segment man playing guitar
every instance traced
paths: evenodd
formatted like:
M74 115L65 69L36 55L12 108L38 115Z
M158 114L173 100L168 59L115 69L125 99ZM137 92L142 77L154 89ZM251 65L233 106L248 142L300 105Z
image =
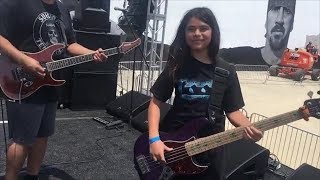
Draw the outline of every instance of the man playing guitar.
M46 71L39 61L21 52L21 51L30 52L37 52L56 44L64 44L65 48L55 51L53 58L56 60L65 57L66 53L73 55L81 55L90 53L94 53L94 59L100 61L107 58L100 49L95 51L86 48L76 43L75 36L72 28L71 19L68 12L60 1L52 0L3 0L0 4L0 52L9 57L13 61L20 65L26 70L35 76L45 77ZM27 174L24 179L38 179L38 175L41 163L44 157L47 145L47 140L54 132L57 103L57 95L56 88L51 86L44 86L29 97L15 101L6 101L9 126L9 136L13 143L9 145L7 154L5 179L10 180L17 179L17 174L27 158Z

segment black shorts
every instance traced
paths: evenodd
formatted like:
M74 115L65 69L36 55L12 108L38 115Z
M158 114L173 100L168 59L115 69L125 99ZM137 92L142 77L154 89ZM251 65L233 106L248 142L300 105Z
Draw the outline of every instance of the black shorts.
M37 137L48 137L54 134L55 122L56 112L57 106L57 102L52 102L45 104L35 104L19 102L6 101L7 109L7 113L9 129L9 138L13 140L13 142L20 144L27 145L32 145L35 141Z

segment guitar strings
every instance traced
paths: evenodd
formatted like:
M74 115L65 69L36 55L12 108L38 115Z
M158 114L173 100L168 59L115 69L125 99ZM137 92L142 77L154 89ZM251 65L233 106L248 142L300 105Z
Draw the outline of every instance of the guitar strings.
M180 146L171 151L165 153L166 160L166 164L170 164L183 159L187 157L189 157L189 155L185 147L186 146ZM159 168L161 164L159 161L154 161L152 157L147 155L146 159L150 169ZM276 124L278 124L277 122L271 121L261 121L256 124L257 125L268 129L272 127ZM230 132L226 131L221 134L222 135L217 135L217 139L219 136L220 141L229 142L227 141L233 142L232 138L230 138ZM292 114L297 112L293 111L285 114L278 118L278 121L281 121L286 122L292 119L294 114ZM235 135L234 136L236 137L242 134L238 134L240 133L244 134L243 133L243 127L241 127L233 130ZM208 146L213 146L213 148L215 144L220 144L213 141L209 141L205 143ZM198 147L192 146L189 150L196 150L200 148ZM204 142L208 139L203 139ZM200 141L197 142L201 142L201 139Z
M173 150L165 153L165 155L166 157L170 157L171 155L171 158L166 158L168 160L166 160L167 164L171 164L172 163L183 159L187 157L189 157L189 155L186 150L185 147L186 146L181 146L177 148L176 148ZM147 163L151 166L149 168L151 169L161 167L158 165L162 165L157 161L154 161L152 157L151 159L151 156L149 156L145 159L147 159ZM221 137L229 135L227 134L222 134L217 137L222 136L219 138L221 139L225 139ZM213 142L207 142L207 144L213 144ZM195 149L196 148L191 148L191 150ZM201 140L197 142L200 143L201 141ZM205 140L204 138L202 141ZM239 131L239 130L240 129L236 130Z
M293 112L292 112L282 115L282 117L279 117L278 120L284 120L284 122L286 122L291 119L288 118L286 117L290 117L294 119L294 115L296 115L296 111L295 111ZM268 128L273 127L274 124L279 124L276 122L272 121L268 121L266 122L260 121L261 123L256 125L261 125L262 128L263 126L263 125ZM227 134L225 133L221 135L220 138L223 137L222 139L225 139L231 141L229 142L233 142L234 141L230 139L229 134L229 133ZM170 161L170 159L167 160L168 164L169 164L178 160L180 160L184 158L189 156L190 155L186 154L187 156L182 157L183 158L173 159L173 161ZM209 142L211 141L207 142L207 144L215 145L214 144L214 142ZM191 150L195 149L195 147L193 148L191 148ZM242 131L238 131L242 133L244 132ZM311 108L311 110L314 109L316 108ZM300 114L299 119L301 116ZM196 149L198 149L197 147ZM178 156L180 157L182 156Z
M184 146L182 146L178 148L180 149L180 152L181 152L181 147L183 148L182 150L185 150L184 152L182 152L183 154L180 154L179 155L172 158L169 158L167 159L167 164L170 164L177 161L181 160L187 157L189 157L188 153L187 152ZM150 156L148 157L149 159L148 164L152 166L150 166L150 169L153 169L153 168L159 168L160 166L159 165L162 165L158 161L154 161ZM175 150L168 152L164 154L171 154L171 157L172 155L177 155L179 153L173 152ZM214 142L207 142L207 145L209 143L209 144L213 144ZM227 136L228 134L224 134L219 136ZM191 150L195 149L195 148L192 149L191 147ZM223 140L224 138L222 138ZM221 137L220 138L221 139ZM226 138L227 138L227 137Z

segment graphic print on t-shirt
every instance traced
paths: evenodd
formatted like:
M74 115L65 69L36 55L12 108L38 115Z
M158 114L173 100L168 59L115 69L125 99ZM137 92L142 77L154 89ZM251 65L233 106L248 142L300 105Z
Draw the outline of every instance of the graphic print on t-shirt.
M64 45L64 41L60 24L61 23L59 19L54 15L47 12L42 12L44 13L39 14L34 23L33 30L34 28L34 35L33 33L34 40L37 46L42 50L50 46L51 45L59 43L63 43ZM63 53L63 49L62 49L55 52L55 55L59 55Z
M203 81L199 81L191 79L180 79L177 84L178 86L178 90L181 95L181 98L186 100L191 101L199 100L201 101L208 100L211 92L212 84L212 80Z

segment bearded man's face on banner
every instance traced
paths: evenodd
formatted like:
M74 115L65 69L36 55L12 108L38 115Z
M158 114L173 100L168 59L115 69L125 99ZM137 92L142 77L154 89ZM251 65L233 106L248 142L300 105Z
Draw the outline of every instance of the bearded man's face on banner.
M274 50L278 50L284 47L286 44L289 38L290 32L292 31L293 25L293 21L294 15L288 9L284 7L279 6L270 10L267 15L266 26L266 37L269 43L271 48Z

